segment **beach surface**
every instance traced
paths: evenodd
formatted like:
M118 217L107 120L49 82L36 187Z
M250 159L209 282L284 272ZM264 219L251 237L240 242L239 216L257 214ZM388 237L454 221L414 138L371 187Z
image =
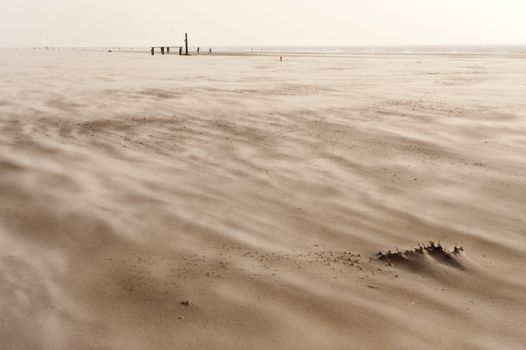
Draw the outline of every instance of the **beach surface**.
M64 50L49 51L0 50L0 349L521 349L526 343L526 59L516 55L314 55L255 55L205 55L188 57Z

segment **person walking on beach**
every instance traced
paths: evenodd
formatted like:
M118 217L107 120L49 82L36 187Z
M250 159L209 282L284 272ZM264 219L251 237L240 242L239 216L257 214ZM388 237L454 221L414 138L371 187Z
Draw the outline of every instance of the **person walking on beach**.
M200 48L198 47L197 47L197 52L198 56L200 52Z
M151 47L151 54L153 57L154 53L154 47Z

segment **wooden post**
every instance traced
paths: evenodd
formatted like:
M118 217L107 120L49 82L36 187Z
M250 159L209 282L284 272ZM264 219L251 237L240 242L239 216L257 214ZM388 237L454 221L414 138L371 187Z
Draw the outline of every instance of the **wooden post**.
M179 47L179 55L182 55L182 47Z
M167 54L170 54L170 47L168 47L166 48Z
M154 53L154 49L155 51L154 47L151 47L151 54L153 57Z
M161 54L164 55L165 53L165 48L163 47L161 47Z
M188 50L188 36L186 32L185 34L185 55L189 55Z

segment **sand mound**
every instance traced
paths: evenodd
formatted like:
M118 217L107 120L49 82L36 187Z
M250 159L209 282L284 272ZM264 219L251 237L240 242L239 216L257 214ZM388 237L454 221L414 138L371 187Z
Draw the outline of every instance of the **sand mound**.
M434 262L458 269L462 270L465 268L461 260L461 255L464 251L463 246L455 246L450 252L438 242L431 241L420 245L416 248L407 250L399 251L397 248L395 252L389 250L383 253L382 251L378 252L376 256L378 260L385 261L391 266L402 266L417 271L425 270L428 265Z

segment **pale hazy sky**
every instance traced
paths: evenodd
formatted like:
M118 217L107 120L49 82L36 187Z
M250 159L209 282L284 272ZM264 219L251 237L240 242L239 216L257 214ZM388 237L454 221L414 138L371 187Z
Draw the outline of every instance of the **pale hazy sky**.
M526 44L526 0L190 0L186 1L174 0L0 0L0 46L22 46L45 45L70 46L112 46L181 44L185 30L190 34L192 44L220 46L246 45L251 46L276 45L373 45Z

